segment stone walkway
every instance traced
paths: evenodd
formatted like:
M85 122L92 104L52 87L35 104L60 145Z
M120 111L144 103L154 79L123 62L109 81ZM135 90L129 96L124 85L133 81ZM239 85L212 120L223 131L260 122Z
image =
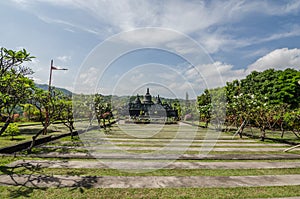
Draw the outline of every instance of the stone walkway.
M136 151L153 151L170 152L174 151L175 152L179 151L182 152L282 152L286 149L288 149L288 147L256 147L252 148L246 147L214 147L213 145L209 145L200 147L178 146L156 146L158 147L150 146L152 147L144 146L140 146L142 147L136 146L132 147L128 146L105 145L104 145L100 145L102 146L84 147L70 147L66 146L58 147L59 146L53 147L50 146L46 147L41 147L39 148L60 149L70 149L85 150L89 150L94 153L94 152L105 153L109 152L110 153L118 153L121 151L129 151L127 152ZM296 151L300 151L300 147L293 150Z
M30 157L47 158L70 158L89 159L93 159L97 158L102 159L130 159L134 160L138 159L147 160L175 160L173 159L182 160L278 160L293 159L298 160L300 159L300 155L296 154L290 154L286 153L280 154L267 154L269 153L261 154L200 154L202 153L196 154L182 154L184 155L176 154L143 154L125 153L121 154L115 153L91 153L93 154L85 153L80 153L70 152L66 153L52 152L47 153L27 155Z
M51 176L41 175L15 175L0 175L0 185L22 185L38 187L82 187L105 188L170 188L203 187L246 187L271 186L300 185L300 175L276 175L254 176L181 176L109 176L93 177L67 176L55 175Z
M155 161L130 161L118 160L88 161L58 161L36 160L18 160L6 166L10 167L15 167L23 165L39 166L45 168L99 168L121 168L126 169L149 168L147 169L155 168L166 163L165 169L273 169L278 168L300 168L300 161L294 162L263 162L259 161L249 162L241 162L237 161L233 162L177 162Z

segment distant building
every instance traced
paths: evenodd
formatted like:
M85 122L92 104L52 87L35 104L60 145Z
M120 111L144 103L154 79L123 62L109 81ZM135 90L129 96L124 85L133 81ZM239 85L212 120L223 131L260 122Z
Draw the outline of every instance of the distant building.
M147 91L144 97L142 102L139 95L138 94L134 101L129 103L129 113L131 118L134 119L145 119L152 120L166 118L172 118L176 120L178 120L178 110L173 109L168 103L162 103L160 98L158 94L158 96L155 103L152 101L152 97L149 91L149 88L147 88Z

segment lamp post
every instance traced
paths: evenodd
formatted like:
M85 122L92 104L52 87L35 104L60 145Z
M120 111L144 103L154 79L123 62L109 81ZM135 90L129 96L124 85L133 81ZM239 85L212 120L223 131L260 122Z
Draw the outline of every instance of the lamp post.
M60 68L53 65L53 60L51 60L50 69L50 73L48 87L48 103L50 103L51 95L51 87L52 75L52 71L55 70L69 70L65 68ZM47 104L46 109L46 114L45 129L44 134L48 133L47 132L47 127L48 127L50 122L49 109L49 104Z

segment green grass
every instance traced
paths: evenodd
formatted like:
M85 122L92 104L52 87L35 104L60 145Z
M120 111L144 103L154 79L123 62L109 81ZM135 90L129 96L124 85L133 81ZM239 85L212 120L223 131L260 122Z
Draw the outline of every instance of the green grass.
M275 130L266 130L266 137L269 138L273 138L277 139L282 140L293 142L300 143L300 139L295 136L291 131L286 131L284 134L283 138L281 138L281 131ZM245 128L244 130L244 134L245 133L252 135L252 134L256 136L260 136L261 134L260 130L256 128L252 128L252 132L250 128ZM232 135L236 132L226 132L230 135ZM273 141L269 140L265 140L265 142L270 142L274 143ZM238 135L235 137L239 137Z
M4 166L12 162L16 161L23 158L19 157L7 156L1 156L0 159L0 166Z
M85 168L37 168L33 166L29 168L22 167L14 168L2 167L4 171L0 171L0 174L5 174L5 172L18 174L34 174L57 175L65 175L88 176L245 176L249 175L253 176L264 175L281 175L300 174L300 168L294 168L272 169L170 169L148 170L131 170L127 172L116 169L107 169Z
M20 131L20 135L16 136L14 136L14 139L11 139L11 136L5 136L1 135L0 138L0 148L4 147L9 146L15 145L23 142L32 140L32 136L39 132L42 128L42 125L35 125L31 126L23 126L25 127L19 126ZM39 138L45 137L51 135L55 135L69 132L69 131L64 125L60 124L54 124L49 127L47 135L40 135Z
M159 198L181 198L179 199L195 198L228 199L245 198L263 198L286 197L300 196L300 186L282 186L278 187L272 186L274 187L248 187L226 188L129 188L125 189L115 188L47 188L21 187L0 187L0 198L42 198L46 199L57 198L65 199L84 198Z
M135 189L131 188L125 189L118 189L78 188L40 188L0 186L0 198L83 198L262 198L279 197L300 196L300 186L259 187L215 188L162 188L157 189L143 188ZM20 174L30 174L61 175L98 176L224 176L271 175L300 174L300 168L282 169L162 169L144 172L127 172L114 169L90 169L84 168L80 169L68 168L24 168L24 167L12 169L5 166L7 164L14 161L22 159L45 160L65 160L61 158L40 158L20 157L15 158L2 156L0 162L0 174L9 174L13 173ZM174 138L177 136L182 139L188 138L192 135L191 131L195 130L195 127L182 127L186 134L182 133L177 134L178 126L174 125L167 125L163 127L161 132L155 134L150 138ZM133 129L129 130L132 135L125 131L124 132L117 126L113 126L108 134L103 134L102 138L139 138L134 136L141 134L140 130ZM51 146L82 146L82 142L77 138L71 140L71 137L66 137L46 145ZM86 152L86 150L76 149L54 149L36 148L32 151L37 154L40 153L58 152L62 153L71 152ZM25 126L19 128L23 130L22 139L26 140L28 135L29 139L39 127L37 126ZM288 154L281 152L224 152L210 152L210 154L246 154ZM210 129L206 129L198 128L196 136L192 139L203 139L207 132L215 133ZM177 160L181 162L232 162L237 160ZM10 141L10 137L4 137L0 136L0 147L6 143L19 143L19 140ZM148 150L131 150L132 153L149 153L154 151ZM294 162L299 160L267 160L267 162ZM228 136L232 136L232 132L227 133L223 132L220 136L227 136L219 139L230 139ZM54 129L62 133L64 126L59 126ZM286 139L296 140L292 135L286 134ZM98 135L100 131L89 132L91 136ZM200 154L196 151L189 151L185 154ZM79 159L82 161L98 161L94 159ZM121 146L139 146L136 144L125 144ZM291 154L300 154L300 151L292 151ZM164 142L155 142L155 144L160 144L165 147ZM274 143L269 141L265 142L253 142L256 143ZM245 162L253 160L240 160ZM79 160L75 158L67 160ZM264 162L265 160L254 160ZM272 133L267 132L267 136ZM236 137L235 140L240 138ZM169 153L175 153L170 151ZM248 138L242 139L247 140Z

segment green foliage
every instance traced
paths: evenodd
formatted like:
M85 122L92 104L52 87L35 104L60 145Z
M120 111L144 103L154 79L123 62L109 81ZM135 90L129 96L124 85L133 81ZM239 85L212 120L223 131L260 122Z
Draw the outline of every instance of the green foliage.
M15 123L10 123L6 130L4 131L3 135L6 136L11 136L11 139L13 139L13 137L19 135L20 133L20 131L17 124Z
M287 69L283 71L279 70L270 69L261 72L254 71L245 78L245 79L228 82L224 88L226 92L226 121L227 125L235 125L237 126L249 124L260 128L264 132L267 128L272 129L277 128L283 130L291 130L294 132L299 132L300 114L299 110L300 106L300 86L298 82L300 79L300 71L293 69ZM212 89L210 90L205 90L203 94L198 97L198 109L200 113L200 120L204 121L211 120L214 114L212 111L215 105L215 110L219 110L218 106L223 107L223 101L217 99L221 97L215 92L219 89ZM211 103L216 100L215 104ZM215 99L211 98L215 95Z
M107 100L105 100L103 96L99 94L96 94L94 98L94 113L98 121L99 126L101 125L101 121L104 128L106 128L106 125L105 120L108 120L110 124L111 114L111 108L112 110L111 103Z
M250 74L244 79L240 81L241 87L240 86L241 93L250 94L257 96L261 102L265 102L272 105L277 104L284 104L282 103L288 104L293 108L299 107L300 95L300 88L298 82L300 79L300 71L293 69L287 69L283 71L279 70L269 69L262 72L258 72L254 71Z
M25 76L33 73L31 69L27 67L22 66L23 63L29 61L33 58L25 49L18 51L9 50L5 48L0 48L0 86L1 84L0 91L0 114L5 113L3 114L9 115L5 125L0 129L0 135L5 131L12 119L13 112L16 107L21 104L26 102L32 93L32 89L34 86L33 80L32 80Z

